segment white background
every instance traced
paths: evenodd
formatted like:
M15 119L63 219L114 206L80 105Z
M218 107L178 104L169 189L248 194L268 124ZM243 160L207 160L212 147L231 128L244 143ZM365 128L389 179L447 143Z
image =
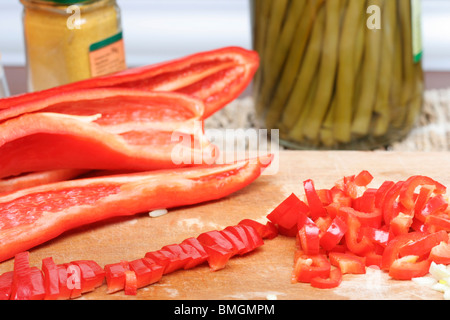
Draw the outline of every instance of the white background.
M251 34L249 4L248 0L117 0L122 12L122 19L128 66L144 65L178 57L195 52L231 45L241 46L247 48L251 48ZM422 0L423 18L424 69L430 71L450 71L450 0ZM0 0L0 51L2 55L2 64L7 65L24 65L25 61L21 18L22 6L18 0Z

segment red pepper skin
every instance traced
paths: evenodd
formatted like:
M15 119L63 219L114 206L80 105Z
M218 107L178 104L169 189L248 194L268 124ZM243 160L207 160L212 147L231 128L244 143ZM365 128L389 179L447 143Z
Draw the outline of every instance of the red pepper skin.
M404 181L398 181L392 186L386 194L384 200L382 207L382 211L384 222L385 224L389 225L391 221L396 215L394 211L395 206L397 197L399 196L401 191L403 187Z
M425 176L416 175L411 177L407 179L403 185L399 194L399 200L405 208L410 210L414 208L415 203L413 197L415 190L418 186L425 185L433 185L437 188L433 191L437 194L444 194L446 191L446 187L438 182L434 180L429 177Z
M325 233L321 236L320 241L320 246L328 251L336 247L344 236L348 229L347 224L339 217L335 217L332 222L332 223Z
M416 256L405 256L407 257L400 258L395 260L390 267L389 272L389 276L394 279L399 280L411 280L412 278L426 276L424 275L428 274L431 262L428 260L416 261L418 257Z
M226 227L224 230L228 233L232 234L238 239L239 239L244 243L245 247L242 251L237 254L242 255L243 255L254 250L254 243L253 241L248 234L248 233L245 227L241 224L242 225L230 226Z
M441 242L440 244L432 248L429 256L429 260L439 264L449 265L450 263L450 244L445 242Z
M137 259L129 262L129 266L130 270L134 271L136 278L136 285L137 289L141 288L154 283L158 282L161 278L163 274L163 268L155 263L151 260L147 258L140 258L142 259ZM153 268L153 265L158 267L157 269Z
M25 203L27 198L32 203L34 198L44 195L49 198L46 204L46 208L34 207L30 217L28 211L16 213L16 217L22 215L21 223L12 225L8 219L7 215L0 216L1 225L0 230L0 262L10 258L17 253L22 252L56 237L66 231L79 226L117 216L135 214L160 208L169 208L195 204L211 200L219 199L236 191L253 182L270 163L272 156L263 158L244 160L233 164L217 165L166 171L157 171L108 177L80 179L32 188L6 195L0 198L0 208L13 208L16 201L19 205ZM64 195L67 199L62 208L59 201ZM55 197L59 202L52 204L51 197ZM66 219L69 209L71 219ZM78 198L74 196L75 192L81 195ZM53 205L53 212L47 208Z
M65 300L70 299L72 290L72 288L69 288L69 276L68 274L66 265L62 264L58 265L57 266L59 282L59 293L58 300Z
M402 247L409 242L417 240L423 237L425 234L421 232L410 232L410 233L399 235L392 239L388 244L383 253L382 262L382 270L388 271L394 261L400 257L400 253L399 252Z
M304 254L298 254L294 263L294 268L292 278L292 283L300 282L305 283L310 283L312 279L317 278L315 277L328 278L331 270L331 265L326 256L322 255L309 255L302 253ZM310 261L311 263L307 262Z
M384 201L384 199L386 195L389 191L395 184L393 181L386 181L382 183L382 184L377 190L375 197L375 201L374 204L376 208L382 209Z
M13 280L11 288L10 300L42 300L45 295L45 289L43 276L41 271L35 267L30 267L29 260L29 252L22 252L15 255Z
M341 284L342 280L342 273L340 269L339 268L335 268L330 271L329 278L325 278L319 277L312 278L310 282L313 287L321 289L330 289L338 287Z
M191 247L197 251L199 256L199 257L194 259L192 262L188 262L185 267L186 269L191 268L192 268L197 265L201 264L207 260L207 254L200 242L195 237L191 237L186 239L181 243L182 246L186 245Z
M219 246L224 249L224 251L230 252L232 256L237 254L238 252L236 248L231 242L231 241L226 238L221 232L217 230L212 230L214 231L210 231L200 234L197 238L197 240L204 246L202 247L217 245L215 246Z
M134 271L130 270L126 270L125 273L125 282L124 291L125 295L137 295L137 277Z
M299 218L299 215L306 216L307 213L309 213L309 207L294 194L293 193L284 200L274 209L267 215L267 219L279 227L286 229L291 229L295 227Z
M363 256L365 254L373 250L375 245L365 236L359 239L359 233L361 228L361 224L358 219L350 214L347 218L347 222L348 230L345 236L345 241L348 249L354 254Z
M125 271L129 269L129 265L127 261L122 261L117 263L112 264L108 264L104 266L106 282L107 282L107 293L110 294L119 291L124 290L125 286Z
M46 293L44 299L47 300L54 300L58 299L60 293L59 286L59 274L57 266L53 261L52 257L42 259L42 270L44 274L44 278L45 290Z
M366 263L365 258L354 254L348 253L330 252L329 257L331 265L338 267L341 270L342 274L366 274Z
M271 239L275 238L278 234L278 231L275 225L270 221L268 221L265 225L257 221L250 219L243 219L237 224L242 225L248 225L254 228L263 239Z
M314 221L318 218L327 216L327 212L318 195L313 182L311 179L308 179L303 182L305 193L308 203L312 220Z
M93 89L86 91L65 93L48 99L45 103L37 102L24 107L23 113L0 124L0 178L17 175L27 172L63 169L85 169L143 171L209 164L213 163L217 157L216 148L206 139L200 118L204 109L200 102L184 95L168 92L143 92L130 89ZM127 108L122 108L123 104L127 104ZM11 111L7 108L3 113ZM0 109L0 122L2 115Z
M95 88L137 88L148 91L170 91L183 93L201 100L206 104L204 119L229 103L240 95L250 83L259 65L259 57L257 52L237 47L227 47L214 50L202 52L166 62L127 70L110 75L93 78L41 91L0 99L0 109L19 107L31 101L43 101L58 94L75 90Z
M213 245L208 245L204 246L206 252L207 252L208 256L207 260L211 271L217 271L221 269L225 268L226 265L229 259L233 256L233 252L225 249L221 246L217 244L211 244Z
M320 239L319 235L321 231L311 218L307 218L304 225L302 226L298 232L298 235L301 247L305 254L310 255L315 255L319 254L320 248Z
M449 234L443 230L438 232L425 235L421 238L406 244L400 248L399 253L400 257L411 255L421 256L428 255L432 249L434 247L443 242L447 243L449 240Z
M13 271L9 271L4 273L0 275L0 300L9 300L10 298L12 282L13 282L13 276L14 272Z
M359 174L355 176L354 183L358 186L364 186L364 187L368 185L372 182L373 178L372 174L366 170L364 170L359 173Z

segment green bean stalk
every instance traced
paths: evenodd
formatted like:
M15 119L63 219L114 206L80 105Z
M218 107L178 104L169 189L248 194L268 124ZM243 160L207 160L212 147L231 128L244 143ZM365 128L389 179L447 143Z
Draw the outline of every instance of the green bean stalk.
M413 60L413 41L411 0L252 0L252 19L254 34L253 43L261 58L261 67L255 77L254 86L255 106L263 127L280 129L281 143L289 147L304 149L373 149L385 146L406 136L414 124L423 104L424 81L421 61ZM368 21L374 17L381 23L371 29ZM369 8L379 8L379 16L375 15Z

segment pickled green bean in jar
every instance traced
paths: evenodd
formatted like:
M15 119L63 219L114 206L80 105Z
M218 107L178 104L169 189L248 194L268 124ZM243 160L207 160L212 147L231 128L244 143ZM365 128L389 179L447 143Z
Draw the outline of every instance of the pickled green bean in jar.
M261 126L270 129L279 129L281 144L287 147L298 149L350 149L369 150L387 146L406 137L412 128L422 108L424 85L423 78L420 15L420 0L251 0L252 8L253 40L254 49L260 54L261 64L254 81L253 92L257 114Z

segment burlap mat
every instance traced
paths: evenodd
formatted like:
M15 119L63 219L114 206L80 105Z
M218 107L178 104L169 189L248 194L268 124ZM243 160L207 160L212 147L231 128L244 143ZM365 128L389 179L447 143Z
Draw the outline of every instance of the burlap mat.
M429 90L425 92L425 101L422 112L416 124L407 137L402 141L396 142L386 148L387 150L404 151L450 151L450 87L449 89ZM253 104L253 100L250 96L243 98L237 99L208 119L205 124L205 129L240 129L256 128L256 118Z

